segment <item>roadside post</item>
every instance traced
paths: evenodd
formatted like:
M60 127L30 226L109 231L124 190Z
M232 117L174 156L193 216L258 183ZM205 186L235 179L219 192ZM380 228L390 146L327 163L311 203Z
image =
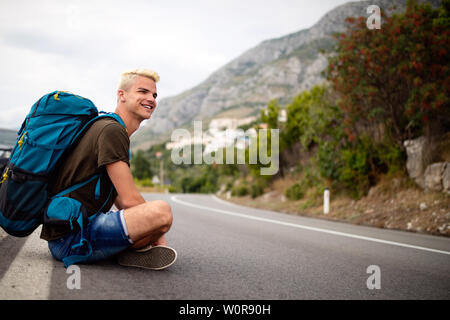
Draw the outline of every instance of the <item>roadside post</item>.
M324 214L327 215L329 213L330 205L330 192L328 188L325 188L324 193L324 207L323 205L324 210Z

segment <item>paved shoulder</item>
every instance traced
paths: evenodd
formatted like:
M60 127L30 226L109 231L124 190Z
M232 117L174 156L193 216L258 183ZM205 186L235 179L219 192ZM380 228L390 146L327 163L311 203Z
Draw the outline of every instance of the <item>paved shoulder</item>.
M47 246L47 242L39 238L41 228L39 228L29 236L25 238L19 238L8 235L0 228L0 248L2 258L0 264L0 299L47 299L49 294L52 271L54 267L54 263Z

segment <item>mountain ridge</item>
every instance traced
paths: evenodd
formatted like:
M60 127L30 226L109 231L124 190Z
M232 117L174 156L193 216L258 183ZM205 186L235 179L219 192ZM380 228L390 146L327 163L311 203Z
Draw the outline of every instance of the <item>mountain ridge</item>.
M389 9L396 6L394 13L405 11L407 0L366 0L347 3L339 6L324 14L321 19L311 27L281 37L265 40L241 54L215 71L208 77L197 85L177 95L163 99L159 103L158 107L152 116L152 120L142 127L132 138L132 149L147 149L150 145L169 139L171 130L185 126L194 120L205 120L231 108L252 107L254 116L273 99L278 99L281 104L287 104L296 94L326 80L322 73L327 65L327 57L321 51L330 49L335 43L333 37L333 33L346 31L345 19L350 16L356 17L361 16L369 17L366 11L369 5L378 5L382 10L382 16L390 13ZM426 1L435 6L439 5L439 0Z

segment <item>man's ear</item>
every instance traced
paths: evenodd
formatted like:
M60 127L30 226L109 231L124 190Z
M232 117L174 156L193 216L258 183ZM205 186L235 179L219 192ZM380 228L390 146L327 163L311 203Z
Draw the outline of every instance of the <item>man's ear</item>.
M119 102L124 102L126 101L125 96L125 91L121 89L120 88L117 92L117 97Z

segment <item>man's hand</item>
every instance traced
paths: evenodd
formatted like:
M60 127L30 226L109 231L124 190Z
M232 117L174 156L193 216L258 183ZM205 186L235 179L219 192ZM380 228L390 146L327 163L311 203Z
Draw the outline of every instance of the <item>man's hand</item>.
M134 242L133 248L141 248L151 243L152 246L162 245L167 247L167 243L163 235L154 242L155 234L149 234L141 227L147 223L148 225L148 214L142 215L144 208L150 213L154 212L155 221L158 221L158 208L157 201L150 202L146 202L137 189L134 183L131 172L127 164L123 161L119 161L114 163L106 165L107 172L118 194L115 204L118 209L128 209L131 208L131 213L127 210L125 211L124 215L130 237ZM154 208L149 208L141 206L144 203L152 205Z

